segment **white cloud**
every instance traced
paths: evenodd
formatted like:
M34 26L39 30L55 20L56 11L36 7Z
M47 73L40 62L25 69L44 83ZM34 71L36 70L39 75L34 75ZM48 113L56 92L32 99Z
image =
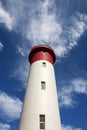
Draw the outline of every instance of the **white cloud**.
M46 0L42 2L38 1L38 4L36 4L35 8L32 15L30 19L29 24L27 30L27 36L33 43L33 45L38 44L46 44L54 48L56 55L60 57L65 55L66 54L78 44L77 42L79 38L80 38L87 28L87 15L85 14L81 14L78 12L77 12L68 19L67 23L66 23L61 20L58 20L61 18L59 17L57 21L57 17L56 13L54 9L53 11L52 8L56 8L55 6L55 2L53 1ZM38 18L37 15L35 14L36 12L37 10L38 14ZM52 9L51 14L49 10L49 8L51 11ZM32 13L31 10L30 13Z
M82 128L74 128L73 126L69 125L64 125L63 123L62 128L62 130L82 130Z
M42 44L46 43L49 44L51 42L52 45L54 41L55 44L56 40L57 42L62 31L62 29L59 23L56 22L56 18L55 13L51 14L49 14L48 10L48 6L50 6L50 3L46 1L44 3L40 3L39 6L40 10L41 8L41 13L39 17L40 18L34 17L33 17L31 22L29 26L30 26L28 30L28 34L27 36L32 42L33 40L33 44L38 43L38 44ZM44 4L48 3L47 4L47 5Z
M0 5L1 17L0 15L2 23L4 23L7 28L12 29L14 25L15 27L16 31L22 34L22 36L26 37L27 38L31 41L31 44L32 46L38 44L46 44L54 48L55 51L57 56L61 57L65 55L66 54L77 45L78 45L77 41L83 34L87 28L87 14L82 14L78 12L74 13L70 18L69 16L67 21L63 21L65 20L61 18L61 12L57 13L58 11L58 9L56 13L56 8L55 1L53 0L37 0L33 2L32 0L27 1L25 2L22 0L16 1L18 0L8 0L7 4L6 5L8 12L1 6ZM28 43L21 43L21 45L25 44L26 45L22 47L25 47L28 52ZM14 23L14 18L15 20L15 26ZM23 50L21 47L20 51ZM24 53L21 54L24 55ZM66 12L65 8L64 9Z
M17 62L15 70L14 69L10 75L11 78L15 77L17 80L21 81L21 88L18 88L18 90L20 90L26 88L26 87L28 76L29 69L28 56L24 57L26 56L24 56Z
M87 80L81 79L76 79L72 81L72 84L74 92L78 93L78 94L82 93L80 94L86 94L87 96Z
M7 124L0 123L0 130L10 130L10 126L11 125Z
M38 2L34 10L35 11L32 17L31 16L31 21L29 21L29 24L27 32L28 32L27 35L28 38L32 41L33 41L33 44L47 44L52 46L57 42L59 45L58 41L60 38L60 36L62 32L62 28L60 24L60 23L57 22L56 17L55 10L53 10L53 8L55 9L54 1L44 0L46 1L38 1ZM37 15L35 14L37 10L38 14L38 18Z
M18 51L21 56L25 56L25 52L24 48L18 45L17 48Z
M2 6L0 2L0 24L4 24L5 26L6 27L10 30L12 30L14 25L14 20L12 16L10 16L10 15Z
M78 41L81 37L85 31L86 29L87 31L87 15L85 14L80 14L79 12L75 12L77 13L75 14L68 19L67 23L70 23L68 24L64 23L64 25L62 25L64 29L63 30L59 38L59 43L60 41L59 45L58 43L53 45L54 49L55 50L57 55L60 56L60 57L65 55L66 54L77 45L78 45ZM61 51L60 49L61 46ZM61 44L62 43L64 44Z
M64 85L60 91L59 96L59 101L60 107L74 107L77 103L77 101L75 99L75 95L78 94L82 94L87 95L87 81L85 79L80 78L76 79L73 79L69 85L68 83L65 87Z
M28 1L28 0L23 1L25 0L8 0L8 1L5 6L6 6L7 11L8 11L10 15L10 17L11 15L14 22L14 28L13 28L15 32L22 34L22 36L24 36L26 31L27 25L27 20L28 22L30 18L29 14L30 10L29 11L30 7L30 6L32 2L31 0Z
M59 101L60 107L72 107L77 104L75 100L74 102L73 95L73 90L72 86L64 86L63 86L61 91L60 89L59 96Z
M9 121L10 120L18 119L20 116L21 111L22 107L22 101L21 103L20 99L11 97L12 96L9 96L5 93L4 92L0 92L0 109L1 115L5 115L2 117L8 117Z
M72 16L70 20L71 20L71 25L69 28L68 25L66 30L68 35L67 39L69 40L69 45L68 49L73 49L73 47L77 45L77 40L80 38L87 28L87 15L85 14L81 14L78 12L76 12L76 14Z
M0 52L2 50L4 46L3 45L0 41Z

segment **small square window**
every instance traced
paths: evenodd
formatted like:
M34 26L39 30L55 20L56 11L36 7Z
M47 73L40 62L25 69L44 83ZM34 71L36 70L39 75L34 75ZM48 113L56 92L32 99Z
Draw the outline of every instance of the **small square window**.
M41 89L44 89L45 91L46 87L46 82L42 81L41 84Z
M45 130L45 115L41 115L39 116L40 124L40 130Z
M45 123L40 123L40 129L44 130L45 128Z
M46 68L46 62L42 62L44 68L45 66Z
M40 122L45 122L45 115L40 115Z

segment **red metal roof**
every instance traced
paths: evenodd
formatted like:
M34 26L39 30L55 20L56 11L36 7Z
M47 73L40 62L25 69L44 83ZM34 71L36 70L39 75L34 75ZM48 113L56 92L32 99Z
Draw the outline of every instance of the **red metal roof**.
M29 60L30 64L31 64L36 61L41 60L46 60L53 64L55 63L56 56L55 55L54 51L51 47L43 45L36 45L38 46L34 46L31 50L30 54L29 55Z

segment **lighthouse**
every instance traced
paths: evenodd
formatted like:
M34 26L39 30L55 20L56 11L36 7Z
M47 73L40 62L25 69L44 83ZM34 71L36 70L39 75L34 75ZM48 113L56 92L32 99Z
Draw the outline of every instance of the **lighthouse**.
M27 86L25 94L24 102L22 112L20 121L19 130L61 130L61 126L59 110L58 101L57 91L56 84L54 68L54 65L56 58L55 54L52 48L48 46L41 45L37 45L32 48L30 53L29 56L30 68L28 80Z

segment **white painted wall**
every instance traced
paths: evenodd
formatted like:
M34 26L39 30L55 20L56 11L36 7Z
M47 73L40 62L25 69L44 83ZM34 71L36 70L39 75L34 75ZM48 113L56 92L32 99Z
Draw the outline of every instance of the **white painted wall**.
M39 117L40 114L45 114L45 130L61 130L60 116L59 113L58 100L56 86L55 76L54 72L54 68L52 64L50 62L42 60L40 60L35 62L31 65L30 70L29 76L28 83L25 96L23 109L20 123L19 130L40 130L40 126ZM46 83L46 90L42 90L41 87L41 81L45 81ZM46 69L44 66L43 68L42 62L46 62Z

